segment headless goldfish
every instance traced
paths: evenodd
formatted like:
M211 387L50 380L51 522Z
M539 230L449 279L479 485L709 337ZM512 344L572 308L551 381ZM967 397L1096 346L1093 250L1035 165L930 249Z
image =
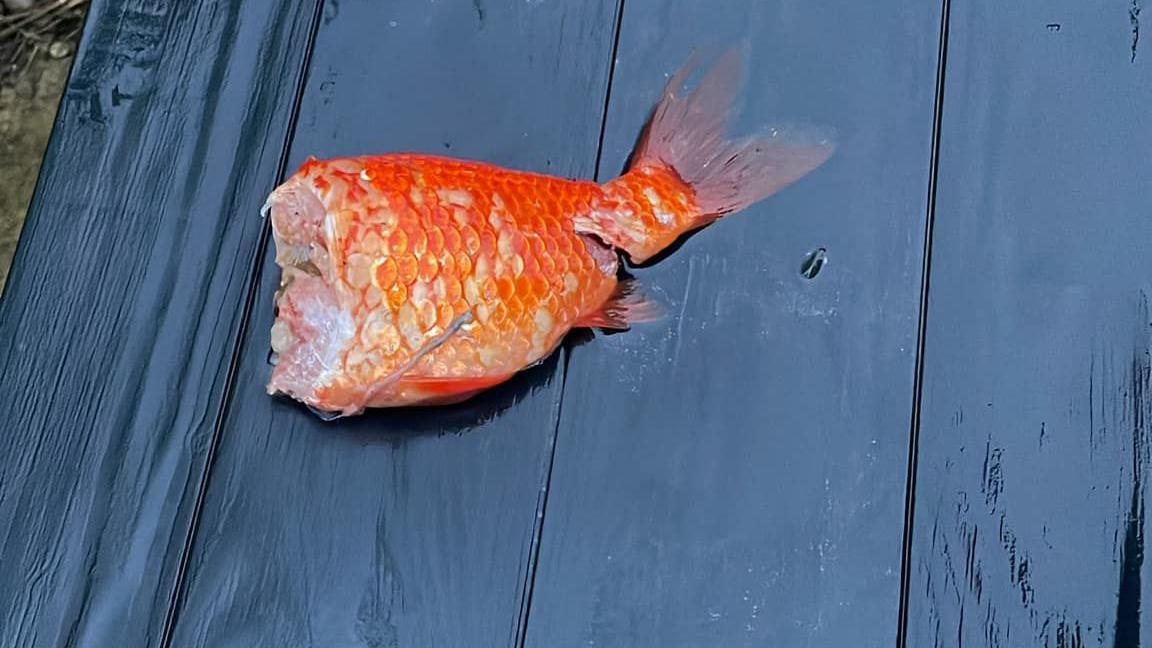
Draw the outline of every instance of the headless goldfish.
M309 159L267 198L282 281L270 340L277 360L266 390L295 398L325 417L353 416L368 408L457 403L498 384L550 355L570 330L577 327L620 329L655 316L654 306L618 276L621 251L637 263L650 259L682 235L777 192L822 164L834 150L828 138L770 130L762 135L733 141L725 138L726 119L737 88L739 60L729 53L685 97L678 94L691 67L687 65L671 79L648 124L627 172L604 184L511 170L485 163L405 152L323 160Z

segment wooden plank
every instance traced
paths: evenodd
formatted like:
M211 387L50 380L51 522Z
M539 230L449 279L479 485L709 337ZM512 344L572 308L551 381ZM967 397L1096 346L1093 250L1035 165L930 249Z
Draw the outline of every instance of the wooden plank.
M742 131L780 119L830 125L840 130L841 149L826 166L774 198L697 234L666 260L635 272L642 283L665 302L668 318L578 347L570 361L531 612L527 646L888 646L895 640L905 477L937 57L939 6L924 2L891 12L854 2L630 0L625 9L608 122L604 176L618 172L665 80L692 48L747 39L751 51ZM810 282L799 275L803 258L819 245L827 249L829 265Z
M402 412L383 411L326 425L298 405L264 395L273 295L280 276L267 252L260 290L209 490L173 646L243 645L497 646L514 644L521 631L523 591L538 524L539 497L549 463L560 394L557 361L550 362L463 407ZM615 21L616 2L448 2L347 0L328 4L314 53L292 158L403 150L449 153L524 169L587 177L593 173L604 106Z
M312 5L210 0L201 2L98 0L92 5L0 312L0 466L0 646L130 646L155 641L164 616L189 521L189 505L199 484L250 267L260 227L259 207L278 170L308 39Z
M907 633L909 646L1133 646L1148 645L1147 566L1143 564L1148 464L1150 318L1147 305L1152 267L1146 248L1152 236L1148 106L1152 104L1152 54L1139 34L1140 4L1129 0L1085 3L1072 0L1014 3L983 1L952 3L933 252Z

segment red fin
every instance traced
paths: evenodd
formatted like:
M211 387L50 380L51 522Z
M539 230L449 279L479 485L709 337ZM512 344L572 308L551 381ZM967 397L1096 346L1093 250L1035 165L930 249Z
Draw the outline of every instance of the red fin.
M742 74L739 52L734 49L722 58L689 93L681 93L692 67L691 61L670 80L646 127L627 173L602 185L604 196L590 211L573 217L575 231L591 235L627 253L633 263L642 264L667 248L684 233L704 226L729 213L743 209L799 180L826 161L835 148L831 129L803 126L765 128L758 134L736 138L728 137L728 127Z
M621 330L628 329L632 324L658 320L662 314L658 304L639 291L634 280L626 279L619 282L614 293L597 309L581 316L572 326L577 327L600 328Z
M502 374L493 376L451 377L434 377L414 375L401 377L396 383L396 387L401 390L414 390L424 397L419 400L420 405L444 405L457 403L466 400L478 393L508 380L514 374Z
M658 160L670 166L692 188L699 213L699 225L722 215L742 209L788 186L821 165L834 151L831 129L797 126L789 128L767 128L759 134L739 139L728 139L726 131L733 102L739 88L742 68L739 50L731 50L705 75L695 90L683 97L677 94L693 66L691 61L672 77L644 133L636 155L636 165Z

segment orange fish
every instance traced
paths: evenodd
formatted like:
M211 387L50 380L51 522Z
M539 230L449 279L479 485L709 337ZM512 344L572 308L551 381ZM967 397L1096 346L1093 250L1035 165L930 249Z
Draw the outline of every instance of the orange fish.
M289 395L329 418L361 413L365 408L458 403L549 357L573 327L628 328L631 323L652 319L656 310L628 282L617 279L621 251L640 264L687 233L772 194L821 165L834 150L830 140L807 133L770 130L759 136L731 141L724 136L728 112L737 88L739 60L730 53L686 97L678 94L692 66L686 66L671 79L646 128L631 165L624 174L604 184L512 170L483 163L407 152L309 161L270 194L263 213L270 211L281 281L270 339L276 360L267 391Z

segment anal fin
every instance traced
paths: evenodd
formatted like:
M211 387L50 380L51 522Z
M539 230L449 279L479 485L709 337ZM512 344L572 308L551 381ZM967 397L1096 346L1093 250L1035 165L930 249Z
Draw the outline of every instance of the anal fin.
M458 403L468 399L477 394L508 380L513 374L504 374L485 376L451 377L435 377L415 375L404 376L396 381L396 388L403 390L412 390L421 395L420 405L446 405Z
M598 308L582 315L574 322L573 327L601 328L619 330L629 329L632 324L659 320L662 315L662 310L657 302L648 297L638 289L638 284L634 279L628 278L620 281L611 296Z

